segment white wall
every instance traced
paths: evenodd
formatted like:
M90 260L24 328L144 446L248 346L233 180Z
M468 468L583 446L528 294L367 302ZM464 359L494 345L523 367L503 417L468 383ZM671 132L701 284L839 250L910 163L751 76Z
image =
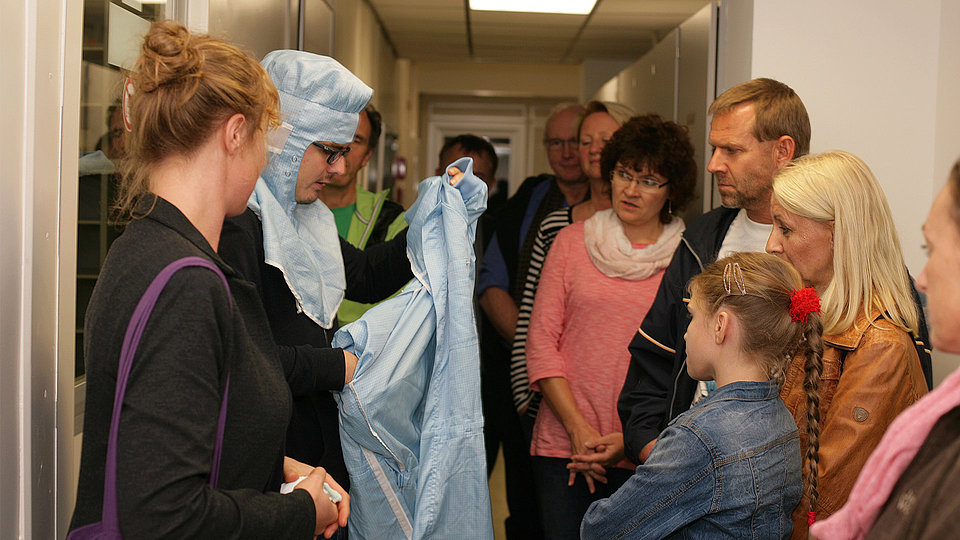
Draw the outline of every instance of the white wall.
M960 1L944 1L941 6L940 21L939 73L936 99L937 111L935 136L934 173L934 191L938 190L945 182L951 166L960 155L960 90L960 34L957 30L957 26L960 22Z
M845 2L810 0L800 3L783 0L766 0L754 3L753 76L769 76L791 85L804 101L810 115L813 133L811 150L815 152L838 148L850 151L864 159L883 185L899 231L907 264L914 276L919 273L924 261L920 228L933 195L936 112L940 42L940 1L919 0L906 5L898 0L865 0Z
M5 82L0 87L0 99L5 105L0 108L0 122L9 129L0 130L0 185L4 194L0 201L0 245L0 252L4 255L0 261L0 412L0 482L6 488L0 491L0 537L15 538L23 531L20 522L25 503L24 494L20 488L24 467L22 450L23 440L20 382L22 378L23 342L22 284L25 277L24 200L24 180L27 165L25 156L26 142L22 133L26 125L27 85L27 50L28 46L27 23L28 12L26 3L15 3L6 9L0 24L0 46L4 52L0 57L0 69L5 75Z
M812 127L811 151L845 149L862 157L873 170L885 190L897 227L910 273L917 276L925 261L921 228L934 194L943 184L950 165L960 153L960 60L960 39L955 30L960 22L960 8L955 0L918 0L907 4L894 0L863 0L840 2L833 0L808 0L801 2L782 0L731 0L726 4L734 25L746 25L752 18L752 40L748 49L730 49L720 63L742 67L737 57L749 59L749 77L773 77L795 88L809 111ZM938 355L936 373L938 380L957 364L957 359ZM725 80L723 89L741 80Z
M582 85L580 95L584 100L602 90L611 79L616 77L620 72L632 64L635 60L585 58L581 65L582 71ZM616 101L615 97L609 101Z

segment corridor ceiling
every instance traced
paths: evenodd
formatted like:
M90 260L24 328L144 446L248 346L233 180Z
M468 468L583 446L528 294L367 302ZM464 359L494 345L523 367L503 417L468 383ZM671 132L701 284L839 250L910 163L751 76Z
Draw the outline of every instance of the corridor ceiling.
M640 56L680 23L707 4L708 0L598 0L590 15L572 15L471 11L468 0L365 0L373 9L398 57L419 61L471 61L558 64L580 64L585 58L614 59L634 59Z

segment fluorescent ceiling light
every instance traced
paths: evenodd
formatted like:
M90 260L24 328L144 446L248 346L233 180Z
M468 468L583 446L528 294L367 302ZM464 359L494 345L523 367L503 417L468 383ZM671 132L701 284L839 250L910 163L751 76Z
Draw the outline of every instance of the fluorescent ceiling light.
M572 14L584 15L589 14L597 0L469 0L470 9L477 11L495 11L518 12L549 13Z

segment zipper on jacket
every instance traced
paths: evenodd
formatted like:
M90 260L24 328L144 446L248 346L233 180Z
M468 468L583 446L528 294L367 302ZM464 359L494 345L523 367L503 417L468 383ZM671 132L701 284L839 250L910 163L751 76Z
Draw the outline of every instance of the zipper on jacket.
M685 358L681 365L681 369L675 378L673 392L673 396L671 400L668 419L667 423L673 420L674 416L674 408L677 397L677 390L679 379L684 371L686 364Z
M684 357L681 368L675 377L672 396L668 413L668 424L674 417L674 409L677 396L679 380L685 370L686 362L686 358ZM687 240L685 236L681 235L681 240L693 256L695 259L700 269L700 273L703 273L704 267L702 261L696 252Z
M370 432L380 443L383 447L392 457L395 461L400 472L405 472L405 467L400 459L387 445L379 435L373 428L371 423L352 381L348 385L354 397L367 425Z

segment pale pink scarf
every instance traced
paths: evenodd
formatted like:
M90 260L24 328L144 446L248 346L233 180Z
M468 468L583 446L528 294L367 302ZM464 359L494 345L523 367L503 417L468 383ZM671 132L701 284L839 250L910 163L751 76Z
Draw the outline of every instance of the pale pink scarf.
M597 212L584 222L584 240L587 252L595 267L607 277L618 278L634 281L646 279L667 267L681 239L685 226L682 220L676 217L664 226L656 243L639 248L635 248L626 235L622 222L611 208Z
M914 458L930 431L942 415L960 405L960 369L956 369L936 389L901 413L889 427L880 443L871 455L861 471L846 503L839 511L823 521L814 523L809 532L819 540L847 539L862 539L870 529L901 475Z

